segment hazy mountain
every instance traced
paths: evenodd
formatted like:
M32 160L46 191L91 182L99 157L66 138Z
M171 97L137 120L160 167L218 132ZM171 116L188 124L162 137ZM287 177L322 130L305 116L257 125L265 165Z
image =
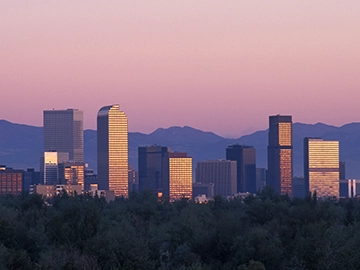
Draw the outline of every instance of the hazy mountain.
M210 132L205 132L186 126L184 127L171 127L166 129L160 128L150 134L134 133L129 133L129 162L137 169L137 152L138 146L144 146L156 144L163 146L168 146L174 151L184 151L193 157L194 165L194 169L197 161L225 158L225 150L227 146L236 143L254 146L257 152L257 167L267 168L267 156L268 130L258 131L249 135L243 136L237 139L227 139ZM299 123L294 123L293 128L294 160L294 175L299 176L303 175L303 141L304 137L320 137L324 139L340 140L340 160L346 162L346 176L349 178L360 178L360 169L357 168L360 163L360 123L352 123L339 127L332 126L320 123L312 125ZM0 120L0 164L4 164L11 167L24 169L32 167L39 169L39 157L43 147L43 128L11 123L4 120ZM96 169L96 131L92 130L85 130L84 134L85 160L91 168Z

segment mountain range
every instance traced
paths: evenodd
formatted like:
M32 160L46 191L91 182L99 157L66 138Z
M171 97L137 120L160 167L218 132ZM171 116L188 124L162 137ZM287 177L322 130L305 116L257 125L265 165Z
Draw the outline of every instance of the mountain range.
M138 165L137 158L137 150L139 146L147 146L156 144L162 146L168 146L173 151L182 151L186 152L193 157L194 169L197 161L206 160L213 160L225 158L225 151L226 147L232 144L240 144L252 146L256 147L257 163L258 168L267 168L267 156L268 130L263 130L235 139L224 138L211 132L205 132L188 126L180 127L176 126L165 129L160 128L149 134L134 132L129 132L129 162L136 170ZM331 140L339 140L340 144L340 160L345 161L346 167L346 178L360 178L360 148L360 123L352 123L337 127L321 123L313 124L293 123L293 140L294 176L303 176L303 141L304 137L318 137ZM40 154L43 149L43 128L21 124L12 123L5 120L0 120L0 164L19 169L34 168L39 170L39 160ZM90 168L96 169L96 130L84 130L84 148L85 162L88 163Z

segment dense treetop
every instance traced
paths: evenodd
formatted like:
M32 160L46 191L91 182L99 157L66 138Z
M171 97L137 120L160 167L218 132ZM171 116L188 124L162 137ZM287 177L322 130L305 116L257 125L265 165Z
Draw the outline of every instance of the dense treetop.
M4 196L0 197L0 269L7 269L242 269L360 269L360 204L359 200L329 201L318 201L315 196L300 199L277 195L270 189L266 188L262 193L242 199L225 200L219 196L207 204L199 204L185 200L170 203L166 200L160 201L151 193L131 194L130 199L121 199L108 203L102 198L83 196L70 197L65 194L54 198L49 205L38 195Z

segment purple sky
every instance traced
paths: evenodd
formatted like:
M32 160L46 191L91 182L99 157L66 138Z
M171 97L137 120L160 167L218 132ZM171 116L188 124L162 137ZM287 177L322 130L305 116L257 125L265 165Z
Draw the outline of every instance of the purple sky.
M302 1L279 0L275 1L215 1L211 0L153 1L79 1L32 1L0 0L0 118L19 123L42 126L42 110L53 109L79 108L84 111L85 128L96 129L96 113L103 106L118 102L129 118L129 130L149 133L159 127L179 126L187 125L229 137L236 137L255 130L268 128L268 115L279 114L292 114L294 122L314 123L319 122L336 125L360 121L360 0L340 1L336 0Z

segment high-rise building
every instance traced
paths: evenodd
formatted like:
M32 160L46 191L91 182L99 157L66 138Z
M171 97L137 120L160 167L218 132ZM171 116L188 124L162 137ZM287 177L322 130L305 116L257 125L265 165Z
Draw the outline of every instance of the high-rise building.
M52 151L69 153L69 160L77 162L84 162L84 152L83 117L83 112L79 110L75 109L69 109L65 110L45 110L43 113L44 137L44 151L47 152Z
M54 152L43 152L41 157L40 158L40 182L43 184L52 184L54 185L59 183L58 165L61 163L70 161L69 160L69 153L67 152L58 152L52 151Z
M292 164L292 116L275 115L277 116L270 116L269 119L268 164L267 184L273 187L275 191L283 195L287 194L290 195L292 194L292 177L293 173Z
M304 138L304 169L305 189L306 193L310 192L314 194L315 190L318 197L339 197L339 142L337 141L326 141L320 138Z
M214 184L214 195L227 196L233 195L237 193L237 162L228 160L210 160L208 161L203 161L197 162L196 173L196 182L201 183L207 184L212 183Z
M166 153L163 159L163 178L162 182L163 190L163 196L168 198L172 201L177 200L184 198L191 199L192 197L192 183L193 185L192 176L192 158L187 156L187 153L179 152L169 152L171 153Z
M23 173L25 172L22 170L15 170L10 168L6 168L6 166L2 165L0 165L0 195L6 194L19 195L22 191Z
M100 190L109 190L114 191L115 196L121 196L128 197L128 122L126 114L120 110L118 103L117 105L112 105L103 107L99 110L97 118L97 152L98 174L98 185Z
M139 180L139 191L141 192L145 190L150 190L157 194L162 193L163 185L163 161L165 154L170 152L169 147L165 147L154 145L153 146L139 147L138 150L138 158Z
M256 193L256 150L252 146L238 145L231 145L226 150L226 159L238 162L237 163L237 192L245 192Z

